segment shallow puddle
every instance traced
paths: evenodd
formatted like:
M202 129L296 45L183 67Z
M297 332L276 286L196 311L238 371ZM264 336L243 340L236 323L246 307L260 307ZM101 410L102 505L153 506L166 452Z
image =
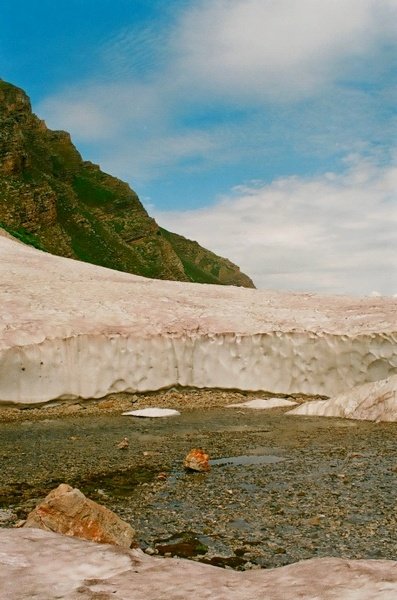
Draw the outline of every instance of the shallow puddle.
M153 480L157 472L147 467L135 467L137 468L101 475L97 475L74 483L84 494L93 499L98 500L108 497L113 498L127 498L133 495L138 485L149 482Z
M133 495L136 489L140 484L150 482L157 476L157 471L146 467L136 467L136 468L104 474L98 474L81 479L75 479L68 482L72 487L76 487L82 491L87 497L99 502L103 501L107 498L112 499L127 499ZM0 508L6 508L33 499L39 502L53 489L63 482L60 480L51 480L40 486L31 485L26 482L19 482L0 489ZM29 504L28 510L34 508Z
M284 461L286 459L280 456L272 455L241 455L239 456L233 456L210 460L209 462L211 466L222 465L229 465L244 466L251 465L268 464L272 464Z
M213 565L224 568L229 567L236 569L240 568L248 561L237 554L226 556L216 555L211 557L207 554L210 549L215 549L219 542L209 536L204 536L188 532L182 532L182 533L171 537L165 540L155 540L154 547L159 555L174 556L182 558L195 558L204 563ZM224 551L228 548L220 548Z
M189 532L184 532L178 535L173 536L165 540L156 540L154 545L158 553L162 555L169 554L185 558L190 558L198 555L202 555L206 554L208 547L200 541L199 536Z

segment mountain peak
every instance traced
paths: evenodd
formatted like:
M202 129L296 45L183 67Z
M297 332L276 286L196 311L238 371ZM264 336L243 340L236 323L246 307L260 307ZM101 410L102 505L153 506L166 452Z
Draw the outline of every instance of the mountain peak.
M11 113L30 112L31 108L30 100L26 93L20 88L1 79L0 80L0 113L11 114Z
M252 282L236 265L204 249L196 243L161 229L147 213L135 192L125 183L101 171L98 165L83 160L67 132L49 130L43 121L32 113L29 98L22 89L0 80L0 224L8 231L48 252L73 258L115 269L154 278L254 287Z

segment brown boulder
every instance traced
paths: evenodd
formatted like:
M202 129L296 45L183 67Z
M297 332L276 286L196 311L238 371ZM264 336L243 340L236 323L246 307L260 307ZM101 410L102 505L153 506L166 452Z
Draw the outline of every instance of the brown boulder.
M37 528L97 542L116 545L128 548L133 545L135 533L131 526L118 517L115 513L91 500L85 497L81 491L66 484L61 484L47 495L43 502L34 509L28 516L24 527Z

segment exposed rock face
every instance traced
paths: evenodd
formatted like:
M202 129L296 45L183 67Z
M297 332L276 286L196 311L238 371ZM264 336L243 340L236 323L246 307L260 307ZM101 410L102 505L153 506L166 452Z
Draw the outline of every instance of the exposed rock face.
M397 562L384 560L351 560L335 558L313 559L275 569L241 572L237 572L182 559L155 558L144 555L141 551L118 549L62 536L49 532L25 529L4 530L0 531L0 587L4 600L29 600L33 598L51 600L87 600L116 598L120 600L162 600L167 597L176 600L185 600L198 597L210 600L257 600L266 598L270 600L395 600L397 596Z
M393 422L397 421L397 374L386 379L356 387L344 393L338 395L328 400L324 400L309 402L303 404L289 412L289 414L302 415L335 417L375 421Z
M66 484L62 484L49 493L40 505L35 508L28 516L24 528L37 528L97 542L116 545L128 548L133 544L135 533L131 526L118 517L115 513L91 500L85 497L83 493Z
M154 278L236 285L254 287L252 281L240 271L237 266L182 237L163 231L144 209L137 196L125 183L102 172L98 166L84 161L72 143L68 133L61 131L51 131L32 113L29 98L21 89L0 80L0 225L28 242L54 254L70 257L116 269Z
M174 385L268 391L279 394L304 393L331 396L360 384L385 378L397 372L397 299L329 297L304 294L277 293L239 288L151 280L44 253L5 237L0 236L0 391L0 402L36 403L63 397L99 398L113 392L154 390Z
M189 276L192 281L200 283L209 283L229 285L237 285L243 287L254 287L252 281L248 279L246 275L240 272L232 262L226 259L220 259L217 255L202 247L196 242L174 233L169 232L161 228L162 235L170 242L174 250L182 262L185 271Z

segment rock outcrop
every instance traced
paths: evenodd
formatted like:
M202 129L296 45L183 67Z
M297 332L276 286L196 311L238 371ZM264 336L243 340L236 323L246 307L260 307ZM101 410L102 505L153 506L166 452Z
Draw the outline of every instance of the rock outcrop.
M56 398L97 398L113 392L155 390L174 385L268 391L279 394L303 393L331 396L361 384L386 378L397 372L397 299L373 298L321 297L316 295L269 292L240 288L151 280L44 253L0 235L0 401L27 404L44 402Z
M130 550L95 544L81 540L65 537L54 533L30 529L2 529L0 533L0 587L2 600L29 600L33 598L51 600L87 600L116 598L120 600L161 600L168 597L174 600L185 600L198 597L210 600L257 600L265 598L273 600L359 600L394 600L397 596L397 561L387 560L351 560L336 558L313 559L274 569L238 572L182 559L156 558L144 555L140 550Z
M45 498L27 517L24 527L41 529L96 542L115 545L127 548L134 544L135 533L132 527L107 508L85 497L81 491L66 484L62 484L49 493Z
M125 183L101 171L98 166L83 160L66 132L49 130L44 123L32 113L29 99L23 90L0 80L0 225L24 241L54 254L70 257L115 269L155 278L254 287L253 282L232 263L204 249L196 243L161 229L147 213L133 190Z
M309 402L303 404L289 412L289 414L309 416L317 416L334 417L363 420L391 422L397 422L397 374L386 379L358 386L354 388L327 400L321 400Z

